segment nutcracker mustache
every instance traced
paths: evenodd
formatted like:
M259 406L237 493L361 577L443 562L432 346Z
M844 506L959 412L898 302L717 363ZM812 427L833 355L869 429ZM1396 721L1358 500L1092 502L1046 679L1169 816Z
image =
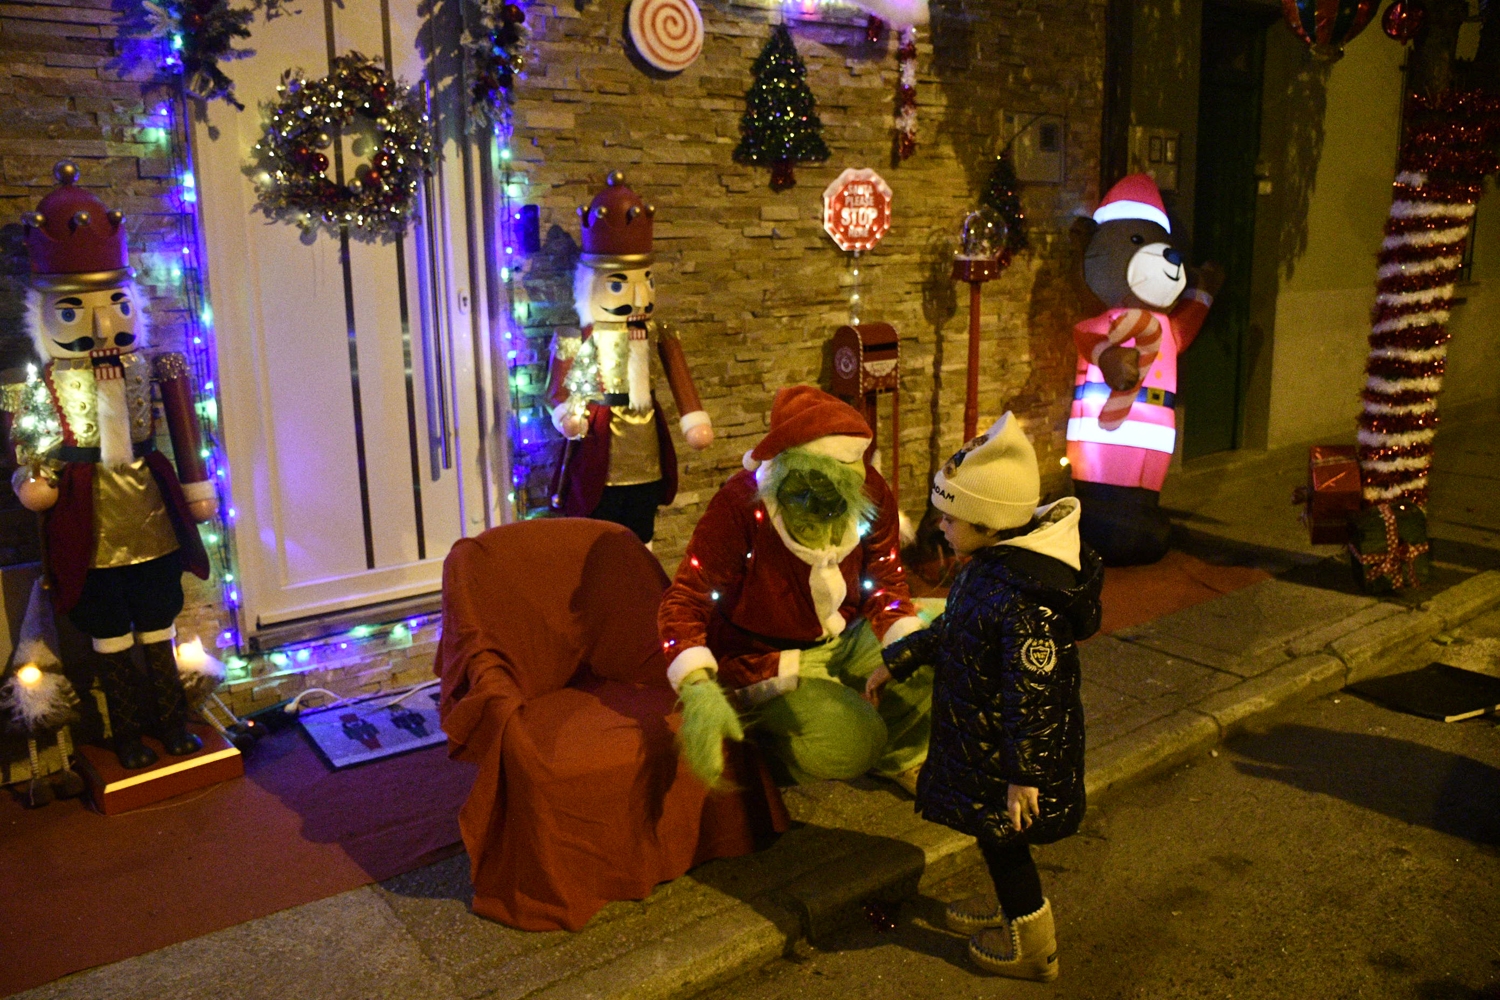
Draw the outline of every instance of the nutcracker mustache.
M617 316L634 318L635 307L631 304L626 303L616 307L603 307L603 311ZM649 316L654 310L654 303L647 303L641 312L645 316Z

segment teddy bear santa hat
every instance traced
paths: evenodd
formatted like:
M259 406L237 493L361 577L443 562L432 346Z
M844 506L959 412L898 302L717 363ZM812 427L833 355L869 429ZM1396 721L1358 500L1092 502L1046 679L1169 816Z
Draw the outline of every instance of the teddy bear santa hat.
M780 389L773 402L768 433L753 449L745 453L743 463L746 469L753 472L786 450L798 448L847 463L861 460L873 438L873 433L865 419L848 404L827 393L812 386L801 385Z
M1111 188L1094 212L1092 217L1095 222L1101 224L1112 221L1125 220L1141 220L1155 222L1170 234L1171 226L1158 186L1149 175L1142 173L1125 176Z

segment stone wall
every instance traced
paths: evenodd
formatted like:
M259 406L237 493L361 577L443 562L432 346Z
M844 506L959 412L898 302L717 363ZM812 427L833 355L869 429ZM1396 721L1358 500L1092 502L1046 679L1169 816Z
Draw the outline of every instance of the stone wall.
M983 292L981 423L1013 408L1036 439L1049 495L1067 489L1061 457L1072 366L1070 324L1096 308L1078 282L1078 249L1068 235L1073 216L1097 196L1104 0L933 0L933 23L919 41L918 152L902 164L892 162L895 37L866 41L865 16L843 5L704 0L707 43L699 61L670 79L645 68L624 44L619 1L525 5L532 39L526 76L519 85L513 161L523 199L542 207L544 250L526 265L519 288L530 348L520 352L522 405L532 427L545 421L540 399L548 342L556 329L573 325L570 270L577 251L575 210L616 167L657 207L659 315L678 328L719 438L707 452L684 454L678 503L660 516L658 551L670 570L710 496L764 432L775 389L800 382L828 384L827 341L848 315L852 269L821 229L821 191L844 167L875 167L895 190L895 225L885 242L860 262L863 318L894 323L902 334L902 497L905 510L920 518L930 474L961 442L968 294L948 279L961 217L974 206L1004 135L1004 115L1046 112L1066 116L1066 182L1023 189L1033 248ZM150 49L123 37L117 0L0 5L0 220L15 220L52 187L51 166L64 156L79 162L83 181L127 214L134 264L151 301L157 347L182 348L185 303L173 262L183 221L171 172L170 120L160 111L170 92L153 75ZM783 16L806 62L832 157L826 165L798 167L796 188L772 193L767 171L732 162L752 61ZM362 690L418 678L429 668L431 636L319 647L309 664L263 657L233 664L228 698L241 710L256 708L335 676ZM32 351L20 326L21 227L12 221L0 226L0 369L27 361ZM35 519L0 488L0 564L35 559ZM210 638L221 625L216 586L192 589L180 628ZM543 451L520 501L541 501L550 469ZM881 403L882 441L889 443L889 397Z
M965 212L974 207L1004 133L1004 113L1049 112L1067 117L1066 183L1023 188L1034 248L984 291L980 382L982 422L1013 408L1036 439L1049 493L1066 489L1063 439L1073 364L1070 325L1094 307L1075 279L1078 249L1068 235L1073 216L1096 198L1105 4L1096 0L1021 2L933 0L933 26L921 34L918 63L919 150L904 163L893 164L891 116L896 80L895 39L866 42L863 15L827 13L801 20L801 5L703 3L707 42L696 64L665 80L638 67L622 41L618 4L528 6L532 43L525 80L519 85L512 161L525 176L528 199L542 206L543 247L524 277L533 367L519 379L532 426L546 420L540 400L549 337L572 324L570 267L576 256L577 206L585 205L611 168L624 170L630 184L656 205L657 316L679 329L700 392L720 437L704 454L681 454L682 487L676 504L658 519L658 551L670 572L708 499L763 434L775 390L796 383L828 384L827 341L848 316L851 266L821 228L821 192L845 167L874 167L894 191L894 226L884 242L860 261L863 319L893 322L902 336L901 506L920 518L930 475L961 443L969 292L948 280L953 243ZM769 189L769 171L732 162L752 64L774 23L786 16L807 70L832 156L825 165L796 167L797 186L780 194ZM549 463L537 461L525 502L543 501ZM889 441L889 399L881 400L882 441Z

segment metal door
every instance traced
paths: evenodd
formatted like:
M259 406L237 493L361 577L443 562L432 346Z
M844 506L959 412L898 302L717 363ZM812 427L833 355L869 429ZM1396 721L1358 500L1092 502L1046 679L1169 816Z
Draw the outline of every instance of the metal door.
M491 359L481 243L462 104L456 5L397 0L314 0L297 13L257 23L253 57L230 64L244 112L215 102L195 131L195 155L219 376L221 420L230 467L243 628L250 638L351 609L411 601L439 590L442 561L455 539L488 527L498 518L490 459L500 449L488 438L497 422L489 411ZM440 155L421 199L419 223L393 244L374 244L320 234L310 242L291 224L270 221L254 210L256 190L245 169L264 124L258 104L274 99L283 71L299 67L310 79L325 74L332 57L354 51L379 59L404 83L419 85L432 109ZM347 135L329 174L351 175L358 158Z

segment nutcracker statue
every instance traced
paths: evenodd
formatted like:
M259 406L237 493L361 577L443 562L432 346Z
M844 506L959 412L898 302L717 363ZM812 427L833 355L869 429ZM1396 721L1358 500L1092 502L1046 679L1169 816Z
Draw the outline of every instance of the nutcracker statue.
M679 413L682 433L690 446L701 451L714 437L709 415L703 410L677 335L654 321L654 284L651 266L654 210L626 185L624 174L614 171L586 210L582 208L582 252L574 277L575 302L581 325L580 335L555 337L550 368L549 397L554 425L567 441L553 491L553 506L566 515L610 520L628 527L648 546L653 537L656 507L672 502L678 484L674 446L653 394L650 349L654 341Z
M144 354L146 302L131 278L122 213L76 185L78 167L64 160L53 171L60 184L23 218L33 274L27 297L27 324L45 365L23 385L7 387L18 464L12 485L25 508L44 513L45 568L54 606L90 638L99 658L116 754L125 769L145 768L158 758L141 740L142 733L157 735L169 755L189 755L202 745L186 728L187 707L174 656L175 619L185 603L180 577L185 569L206 580L210 564L194 523L212 519L219 503L203 463L188 371L181 353ZM152 384L158 386L178 470L157 449Z

